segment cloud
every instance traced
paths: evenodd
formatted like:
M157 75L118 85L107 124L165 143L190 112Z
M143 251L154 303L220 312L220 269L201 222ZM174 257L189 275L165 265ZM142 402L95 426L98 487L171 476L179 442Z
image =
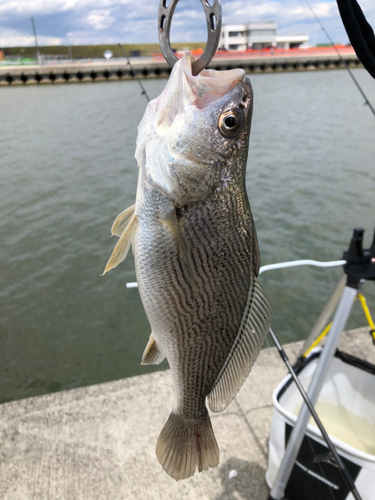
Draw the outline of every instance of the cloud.
M159 0L95 0L0 0L0 38L2 46L21 45L32 45L33 41L30 17L34 15L40 45L55 43L58 39L65 43L80 44L157 42L157 13ZM308 34L313 43L328 41L306 4L303 0L273 0L266 2L262 0L222 0L223 23L236 23L264 21L273 21L277 23L279 34ZM172 23L172 41L206 41L206 24L200 0L179 0ZM347 37L340 18L335 0L311 1L312 7L335 42L348 42ZM375 0L359 0L369 22L375 27Z
M96 30L101 30L109 28L113 23L115 19L111 14L111 10L95 10L91 11L87 17L87 22L89 26Z
M231 6L231 14L224 16L224 22L243 22L242 19L268 21L273 20L279 24L284 23L292 24L291 23L303 20L310 20L313 15L311 11L304 1L286 0L288 1L277 1L264 3L259 1L252 2L251 4L247 4L241 1L235 1ZM329 1L317 2L310 4L317 16L322 19L334 18L338 18L338 10L335 2Z
M35 44L35 40L33 34L27 35L19 31L11 29L2 29L0 33L0 46L4 47L31 46ZM38 41L39 45L62 45L62 39L58 37L51 37L40 35L42 36L38 36Z
M136 0L32 0L0 0L0 14L7 15L14 15L19 14L25 17L28 15L39 15L44 16L52 13L56 13L67 11L88 11L92 9L105 8L118 5L135 4Z
M25 17L32 15L36 15L40 14L44 15L52 13L56 13L64 9L64 6L70 2L63 0L57 0L53 1L47 0L33 0L32 2L27 0L14 0L8 1L4 0L0 0L0 15L10 15L12 16L21 15Z

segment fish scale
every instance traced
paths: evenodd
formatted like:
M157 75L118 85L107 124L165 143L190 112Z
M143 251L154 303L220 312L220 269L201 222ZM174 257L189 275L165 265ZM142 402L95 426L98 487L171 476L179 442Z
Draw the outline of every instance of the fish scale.
M195 77L191 72L192 57L187 52L174 67L170 79L161 95L149 104L139 128L136 155L139 171L136 205L120 213L112 227L112 232L120 238L106 267L105 272L119 264L125 257L132 243L139 291L152 331L142 358L142 364L160 363L166 357L170 366L174 390L174 401L172 411L158 438L156 454L164 470L174 479L180 480L219 464L219 450L206 406L206 400L212 411L222 411L234 398L250 371L259 353L271 322L272 312L270 304L257 278L259 270L259 253L256 233L245 186L245 178L252 110L252 88L243 70L216 71L205 70Z
M160 343L172 369L176 393L176 410L187 418L194 418L200 411L205 398L210 391L223 365L239 329L249 289L252 245L248 223L251 219L248 205L238 190L216 194L203 204L192 205L180 221L182 232L199 286L196 291L186 270L177 244L161 221L156 222L155 213L164 212L162 207L150 212L142 207L170 204L170 200L164 200L157 190L146 189L143 201L139 203L139 227L134 244L139 289L156 339ZM155 267L150 261L160 247L167 250L168 258ZM211 351L207 357L203 342L198 339L209 339L223 347L218 351ZM194 264L193 253L205 256L199 266ZM224 214L243 214L243 218L222 216ZM240 255L242 259L230 259L231 253ZM210 317L205 314L203 304L209 309ZM200 399L196 400L196 388L199 388ZM204 221L197 231L198 221ZM150 273L150 266L156 269ZM207 305L207 297L212 299ZM151 227L154 234L149 234ZM208 378L209 368L212 372Z

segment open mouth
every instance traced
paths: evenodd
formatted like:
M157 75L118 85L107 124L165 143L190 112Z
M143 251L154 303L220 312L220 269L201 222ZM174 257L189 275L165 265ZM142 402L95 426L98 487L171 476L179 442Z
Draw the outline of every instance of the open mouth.
M159 132L165 132L172 124L177 115L182 114L187 110L189 106L193 106L198 109L203 109L222 97L226 94L242 81L245 75L245 71L241 68L223 71L218 71L210 69L205 69L196 76L193 76L192 69L193 55L189 52L185 52L182 58L175 64L168 82L163 92L155 102L151 101L149 107L148 120L153 120L155 126ZM149 123L148 128L152 125Z
M147 165L146 170L149 177L161 192L169 192L171 182L169 166L170 154L169 145L170 135L174 123L179 120L179 126L183 128L187 117L206 108L210 105L224 96L243 81L245 74L244 69L236 69L224 71L204 70L195 77L192 73L192 63L194 59L190 52L186 52L180 60L176 63L166 86L160 96L149 103L144 116L138 128L137 146L135 156L140 167Z
M180 92L184 94L184 105L189 104L194 104L198 109L203 109L226 94L239 83L243 80L245 74L244 70L239 68L231 70L220 71L209 69L204 70L196 76L192 76L192 68L193 56L188 52L186 52L180 62L179 71L179 76Z

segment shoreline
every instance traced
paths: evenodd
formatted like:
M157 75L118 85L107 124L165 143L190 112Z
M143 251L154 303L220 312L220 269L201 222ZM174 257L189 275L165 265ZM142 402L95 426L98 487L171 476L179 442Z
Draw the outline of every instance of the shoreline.
M272 391L287 373L275 347L263 349L254 367L235 399L224 412L210 415L220 450L220 466L178 483L164 473L155 456L156 441L172 407L172 387L169 370L7 403L0 405L0 429L2 444L2 466L0 470L0 499L5 500L28 500L33 497L42 500L99 500L132 498L136 500L176 499L185 500L226 500L233 497L266 500L270 492L264 478L267 466L268 442L272 417ZM338 348L374 363L375 353L367 327L343 333ZM294 362L302 346L303 341L284 345L290 360Z
M130 80L135 80L133 71L126 59L58 62L50 63L43 65L0 66L0 87L29 85L79 83ZM227 70L239 67L243 68L248 74L312 71L338 69L344 69L345 65L335 52L328 51L307 54L303 53L255 55L250 56L245 53L217 57L210 63L209 68L217 70ZM163 58L134 58L131 63L138 78L145 79L167 78L172 70ZM342 52L341 57L350 68L362 68L362 65L353 51Z

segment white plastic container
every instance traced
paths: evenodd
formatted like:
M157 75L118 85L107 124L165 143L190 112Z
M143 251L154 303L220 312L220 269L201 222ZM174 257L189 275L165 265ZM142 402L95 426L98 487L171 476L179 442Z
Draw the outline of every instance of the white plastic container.
M332 441L354 480L357 488L363 500L375 500L375 369L370 365L358 367L353 359L349 359L344 355L342 360L335 355L315 408ZM329 451L317 427L310 422L286 489L285 496L289 500L353 500ZM273 393L274 412L269 445L269 458L266 478L268 485L272 487L285 450L286 444L302 404L302 399L289 374L278 386ZM299 374L303 387L307 389L316 368L321 349L316 349L310 355L305 366Z

